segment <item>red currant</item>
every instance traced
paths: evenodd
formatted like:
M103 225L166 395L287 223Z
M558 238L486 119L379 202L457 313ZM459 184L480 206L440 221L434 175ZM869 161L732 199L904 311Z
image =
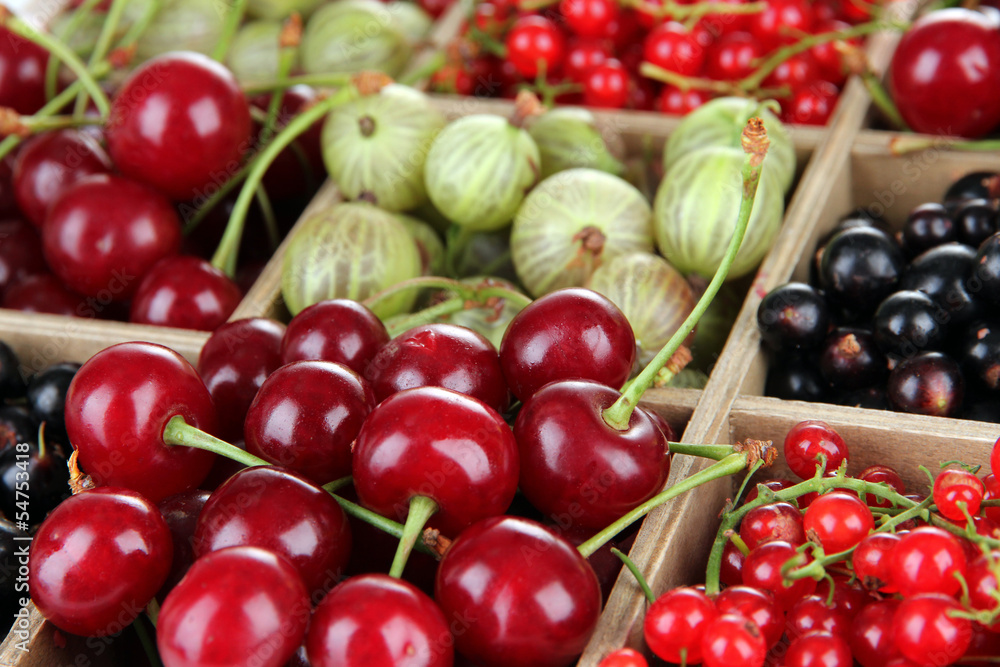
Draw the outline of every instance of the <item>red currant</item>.
M808 420L795 425L787 434L784 443L784 454L786 462L793 473L802 479L807 479L813 477L820 462L820 455L825 455L826 461L823 471L827 473L836 471L844 460L848 459L848 449L842 437L824 421Z
M814 535L828 555L845 551L854 547L874 529L874 518L869 508L856 496L846 492L833 491L820 496L806 508L803 520L803 526L807 534Z
M538 15L529 15L520 18L514 23L506 38L507 59L523 77L534 79L543 66L546 73L552 74L561 66L565 53L565 43L562 33L552 21Z
M972 473L966 470L958 469L945 469L935 479L933 489L933 498L939 512L945 517L954 521L965 521L966 511L970 515L977 515L985 493L985 488L982 481Z
M966 557L962 546L956 538L941 528L927 526L916 529L905 535L891 551L890 582L905 598L921 593L938 593L952 596L960 590L960 583L955 574L964 575L966 570Z
M683 658L692 663L702 662L701 645L702 636L706 627L718 614L712 601L702 592L692 588L679 588L670 591L658 598L647 610L644 625L644 634L647 645L660 659L678 664Z

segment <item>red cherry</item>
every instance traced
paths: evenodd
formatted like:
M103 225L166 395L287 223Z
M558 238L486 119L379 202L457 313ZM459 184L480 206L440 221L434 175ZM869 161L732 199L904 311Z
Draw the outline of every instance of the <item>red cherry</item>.
M645 60L661 68L687 76L695 76L699 74L705 59L705 50L698 42L696 36L674 20L659 25L649 32L644 42L643 53Z
M25 312L45 313L73 317L94 317L100 313L87 305L83 297L66 288L58 278L47 273L28 276L10 285L4 293L2 303L3 308Z
M524 401L548 382L565 379L588 379L616 388L622 387L631 372L635 355L635 338L630 325L622 312L607 298L590 290L570 288L556 291L537 299L517 314L508 326L499 349L501 365L509 388L518 399Z
M378 402L402 390L422 386L439 386L477 398L498 412L503 412L511 401L500 365L498 354L492 343L479 333L465 327L449 324L433 323L412 328L383 345L365 369L365 378L370 382Z
M599 38L607 35L609 24L619 18L619 6L615 0L561 0L559 4L560 12L570 30L581 37L590 38Z
M847 492L834 491L820 496L805 510L803 525L807 534L814 535L828 555L845 551L853 548L874 529L874 518L869 508L858 497Z
M711 94L705 91L693 89L683 91L676 87L668 85L663 87L657 102L657 109L664 113L680 115L685 115L704 104L711 99Z
M82 492L65 500L45 519L32 541L28 565L31 597L41 614L63 631L82 636L106 636L118 633L138 616L164 582L171 567L172 545L170 531L156 507L135 491L121 488L105 487Z
M591 107L618 109L624 107L628 100L630 80L627 72L618 60L610 59L592 68L584 80L584 103Z
M962 608L950 595L927 593L904 598L897 609L892 622L892 638L900 653L917 664L929 667L933 665L953 663L963 656L972 639L971 621L953 616L949 612Z
M816 420L807 420L797 424L787 433L784 443L784 454L786 462L793 473L802 479L814 477L822 453L826 458L825 473L836 471L843 461L848 458L848 449L840 435L824 422Z
M759 544L773 540L784 540L796 546L805 543L806 539L803 527L802 515L796 507L787 502L777 502L761 506L750 510L742 519L739 534L750 550Z
M749 15L749 31L759 42L765 52L770 51L783 44L795 42L801 34L811 32L813 18L808 4L795 0L768 0L764 11Z
M304 360L321 360L343 364L363 377L371 360L382 346L390 340L385 327L375 314L358 302L345 299L337 299L318 302L301 311L290 322L281 343L281 353L282 363Z
M352 464L355 488L362 504L385 516L402 520L407 515L410 499L418 494L437 501L440 510L428 522L447 535L456 535L476 521L501 514L509 507L517 487L518 453L513 434L498 413L474 398L438 387L420 387L399 392L384 400L366 419L354 445Z
M69 186L51 208L43 228L43 243L47 263L71 290L103 300L125 300L133 295L146 272L161 259L177 253L181 239L180 222L169 200L145 185L116 176L94 175Z
M453 639L442 611L428 596L409 583L380 574L359 575L338 585L318 605L312 617L306 640L307 653L312 667L366 667L370 665L394 665L411 664L429 667L451 667L453 660Z
M505 516L483 520L464 531L450 546L439 566L434 597L449 620L461 623L461 630L454 631L457 650L481 667L508 667L512 665L561 665L570 663L585 647L597 624L601 606L600 587L595 574L581 554L570 544L541 525L527 519Z
M985 488L981 480L972 473L963 469L947 469L939 473L935 479L933 487L933 497L938 510L943 516L954 521L966 521L966 510L970 516L978 514L985 492Z
M419 3L422 8L433 18L438 18L453 4L453 0L420 0Z
M521 76L531 79L537 76L541 64L547 74L553 74L561 64L565 54L565 45L563 36L559 29L552 21L537 15L523 16L516 21L508 33L506 41L507 59L516 69Z
M786 562L797 556L795 546L783 541L771 541L758 546L747 554L743 569L743 585L755 587L768 591L773 595L779 608L787 609L800 599L813 593L816 588L816 582L809 578L799 578L786 587L782 573L782 568Z
M330 494L292 471L268 466L258 466L239 471L212 493L199 516L193 542L196 556L201 559L207 554L232 546L252 546L266 549L282 557L295 567L314 600L321 599L340 579L349 559L351 548L351 533L346 515Z
M966 569L966 558L963 548L956 538L941 528L925 526L909 532L891 551L890 582L905 598L922 593L939 593L952 596L960 590L960 583L955 574L964 574Z
M208 331L213 331L224 323L237 307L242 298L242 293L237 285L224 273L205 260L197 257L179 255L164 258L151 268L142 279L132 301L129 321L133 323Z
M232 547L206 555L195 562L188 573L167 597L162 606L157 627L157 647L165 665L184 665L192 667L251 664L261 667L281 667L295 652L304 638L310 615L310 604L306 590L296 570L286 561L273 553L257 547Z
M873 591L879 591L885 593L892 593L896 591L891 584L891 554L896 545L901 541L902 537L896 533L871 533L862 539L855 549L852 558L852 563L855 574L865 587Z
M112 165L109 157L91 133L72 129L66 129L38 134L26 141L18 153L14 164L13 183L18 204L28 219L36 225L42 225L51 206L68 186L90 175L111 173Z
M785 615L777 606L773 597L769 592L739 584L728 587L721 592L715 599L716 606L720 614L736 614L753 621L762 632L768 649L772 648L781 640L785 627Z
M26 222L19 219L0 220L0 296L4 293L9 286L29 276L46 273L48 269L44 259L41 239L36 229Z
M173 549L173 556L169 574L156 596L162 599L181 579L196 559L193 540L199 515L210 495L208 491L200 489L194 489L163 499L157 504L157 508L163 517L171 534Z
M15 34L5 27L0 27L0 106L13 108L17 113L24 115L33 114L46 104L45 77L49 55L47 50Z
M722 36L712 45L707 50L705 60L705 74L708 78L725 81L735 81L745 77L751 73L756 62L763 52L761 47L756 38L745 32L734 32Z
M602 64L611 57L610 50L605 42L590 40L573 40L568 45L564 68L565 75L571 80L581 84L585 81L588 74L597 66Z
M114 163L124 175L147 183L177 200L188 200L204 194L207 188L218 188L236 174L240 167L241 158L251 144L251 127L249 105L231 72L222 65L201 54L190 52L173 52L156 57L137 68L122 85L112 103L107 129L108 148Z
M763 635L754 622L736 614L722 614L708 624L702 637L703 664L707 667L761 667L764 663L767 651Z
M680 663L683 658L692 663L701 662L701 639L705 628L718 614L714 604L704 593L693 588L674 589L659 597L647 610L644 625L644 635L647 645L656 656L668 662Z
M272 463L286 467L303 475L318 484L324 484L351 474L352 446L364 422L376 405L375 398L368 383L346 367L332 362L316 361L299 361L283 366L272 373L262 384L248 410L244 426L244 435L247 451Z
M208 473L215 457L206 451L179 446L168 446L163 443L163 430L172 416L179 415L189 424L209 432L214 431L216 424L215 409L210 395L192 365L173 350L152 343L132 342L110 346L90 358L75 375L66 396L66 429L78 453L79 466L99 485L122 486L133 489L155 502L198 485Z
M851 652L847 643L841 636L822 631L815 631L792 640L785 658L785 667L812 667L821 665L825 667L852 667L853 663Z
M620 397L619 391L595 382L567 380L548 384L529 398L522 407L515 422L514 433L520 452L520 490L532 505L551 518L596 530L600 529L651 497L661 489L669 473L670 458L665 437L641 407L632 413L627 430L620 431L608 425L602 413Z
M854 659L864 667L883 667L890 658L900 655L892 637L892 622L900 601L896 599L890 598L872 602L859 612L852 622L849 642Z
M198 371L211 395L219 416L219 434L222 439L229 441L242 439L244 432L244 424L249 407L261 386L269 375L282 365L279 349L285 330L284 324L265 318L248 318L229 322L216 329L203 346L197 364Z
M903 36L894 53L887 73L891 94L903 118L910 127L918 132L976 138L982 136L1000 124L1000 98L994 93L1000 86L1000 13L990 9L979 11L956 7L928 13L917 20Z

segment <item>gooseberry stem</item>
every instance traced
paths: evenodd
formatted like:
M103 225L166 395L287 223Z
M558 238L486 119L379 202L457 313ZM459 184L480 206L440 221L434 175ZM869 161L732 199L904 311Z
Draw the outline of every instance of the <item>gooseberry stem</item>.
M211 263L231 278L235 274L239 245L249 208L264 175L275 159L283 150L333 108L354 98L357 94L355 86L348 86L299 114L284 127L254 160L235 204L225 231Z
M87 66L90 71L106 57L129 0L114 0L104 20L100 34L88 60ZM89 98L87 90L83 88L77 96L74 108L74 116L80 116L85 112Z
M417 495L410 499L408 513L391 567L388 575L395 578L401 578L410 554L418 541L428 520L440 509L437 502L426 496Z
M107 118L110 111L110 103L107 97L85 65L75 53L60 41L50 34L38 31L21 19L11 14L6 14L4 22L5 26L15 34L36 44L44 49L67 65L81 83L83 87L94 101L102 118Z
M246 4L246 0L234 0L232 5L226 14L226 18L222 32L213 50L211 57L218 62L224 62L245 13Z
M632 560L623 552L616 548L612 548L611 553L621 560L624 565L630 572L636 580L648 602L651 604L657 600L642 573Z
M755 199L763 160L766 155L769 143L763 123L759 117L752 117L745 128L742 137L743 148L746 154L742 171L743 191L735 229L719 267L705 291L687 318L649 364L641 371L639 375L625 386L619 399L603 412L603 418L610 427L620 431L627 430L632 413L646 390L653 384L659 371L671 358L698 322L721 287L735 259L745 234Z
M747 451L729 455L725 458L671 486L635 508L581 544L576 548L584 557L588 557L616 535L660 505L687 491L708 482L735 474L746 468L750 455Z

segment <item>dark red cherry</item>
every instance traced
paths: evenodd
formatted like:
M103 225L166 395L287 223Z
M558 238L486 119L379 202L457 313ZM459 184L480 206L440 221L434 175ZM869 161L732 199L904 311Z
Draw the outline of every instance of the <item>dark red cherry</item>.
M28 276L13 283L3 294L2 307L23 312L45 313L73 317L94 317L98 314L96 310L87 305L85 298L69 289L54 275L46 273Z
M303 310L291 319L281 343L281 363L303 360L320 360L341 363L364 377L369 363L381 347L390 340L384 325L372 311L356 301L345 299L335 299L316 303Z
M435 589L435 597L449 623L460 622L463 630L454 632L457 650L481 667L506 667L510 665L567 665L582 651L596 627L601 607L600 588L594 572L576 549L541 525L527 519L505 516L483 520L464 531L449 548L440 564Z
M15 34L5 27L0 29L0 106L13 108L18 114L29 115L39 110L46 103L45 84L45 74L48 63L48 52L43 48Z
M236 308L242 298L242 291L228 276L205 260L197 257L176 255L162 259L148 271L141 281L133 299L130 314L130 322L134 323L208 331L212 331L224 323Z
M240 168L241 159L251 144L251 121L248 103L231 72L222 65L201 54L190 52L171 52L148 61L132 72L114 98L106 132L109 151L115 164L124 175L145 182L177 200L188 200L204 194L207 188L218 188L235 175Z
M509 388L518 399L524 401L548 382L566 379L585 379L595 381L617 389L623 385L631 372L635 354L635 336L625 316L610 300L593 291L579 288L556 290L536 300L516 315L506 330L499 349L501 366Z
M67 499L55 509L38 530L31 545L29 564L30 593L34 603L45 617L63 631L82 636L105 636L118 633L135 619L166 579L171 564L172 546L170 531L156 507L137 492L123 488L105 487L82 492Z
M172 416L179 415L189 424L212 433L216 426L215 409L210 395L193 367L181 355L163 346L145 342L129 342L112 346L96 354L81 367L71 383L66 399L66 429L78 453L79 466L99 485L122 486L136 490L153 502L197 486L207 474L215 457L206 451L179 446L166 446L163 441L163 430Z
M518 463L517 445L510 429L497 412L472 397L439 387L419 387L394 394L378 405L364 422L353 449L354 484L362 504L385 516L402 520L407 515L410 499L418 495L432 498L441 507L428 523L452 537L476 521L501 514L509 507L517 487Z
M370 574L354 577L338 585L319 604L313 614L306 639L307 654L312 667L367 667L373 665L411 665L425 667L451 667L454 659L454 641L443 613L433 600L410 583L381 574Z
M265 318L247 318L229 322L216 329L203 346L198 360L197 369L212 396L219 418L219 436L227 441L243 439L246 414L259 389L269 375L282 365L279 350L285 327L282 323Z
M186 576L167 597L161 608L156 634L159 653L165 665L186 665L192 667L211 667L217 665L255 665L259 667L280 667L294 655L304 638L310 615L310 605L307 592L297 572L287 561L271 552L257 547L233 547L208 554L196 561Z
M320 485L351 474L352 444L376 402L370 386L354 372L338 363L319 361L299 361L280 367L265 380L249 408L244 425L244 435L247 451L268 461L296 471Z
M479 333L465 327L450 324L434 323L415 327L401 334L382 346L366 369L365 377L370 381L377 400L381 401L398 391L421 386L439 386L477 398L500 413L509 405L509 395L496 350L491 342Z
M29 276L48 272L43 253L41 239L37 231L30 224L19 219L0 220L0 295L3 295L8 287Z
M257 546L273 552L295 566L310 593L317 601L338 582L348 562L351 548L351 533L346 515L330 494L303 477L289 470L268 466L258 466L239 471L212 493L199 516L194 537L194 549L197 557L232 546Z
M315 123L277 156L266 172L263 183L268 195L275 199L310 195L310 184L318 187L326 173L321 150L322 119ZM317 92L311 87L302 84L288 87L283 94L275 130L280 132L293 118L318 100ZM258 110L266 112L270 103L271 94L255 95L249 103ZM255 123L255 131L259 139L259 126Z
M73 129L67 129L38 134L26 141L18 153L14 164L13 181L18 204L26 217L37 226L42 225L50 208L67 186L90 175L110 173L112 169L110 158L91 133Z
M180 222L169 200L157 192L137 182L116 176L96 175L82 180L67 188L50 210L43 228L43 245L48 264L69 288L86 296L115 300L126 300L133 295L146 272L161 259L177 253L181 238Z
M194 536L199 515L210 495L208 491L200 489L193 489L161 500L157 506L170 531L173 547L173 558L169 574L157 596L161 600L181 579L196 559L194 547Z
M568 380L549 384L530 397L522 407L515 422L514 431L521 455L520 490L537 509L554 518L572 517L575 523L594 529L602 528L659 491L669 474L670 460L666 438L641 407L632 413L627 431L619 431L606 423L602 413L620 397L619 391L595 382Z

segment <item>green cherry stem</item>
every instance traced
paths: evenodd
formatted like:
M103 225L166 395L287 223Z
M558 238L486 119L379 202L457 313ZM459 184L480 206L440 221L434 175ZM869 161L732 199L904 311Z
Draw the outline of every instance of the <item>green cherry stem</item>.
M134 45L145 32L147 28L151 25L155 17L159 12L162 0L149 0L148 4L138 19L129 28L125 34L117 44L117 48L122 49L129 49Z
M362 301L363 305L370 308L402 292L413 289L441 289L453 292L464 300L480 302L492 297L504 298L517 306L524 307L531 303L531 299L517 291L494 285L485 284L479 287L471 285L449 278L433 276L415 278L398 283L369 297Z
M242 22L247 4L246 0L234 0L232 5L226 13L225 21L222 32L215 46L211 55L212 59L221 62L225 61L233 40Z
M151 667L163 667L157 649L155 639L146 627L141 614L133 622L133 627ZM148 618L149 623L155 628L155 624L151 618Z
M64 34L71 35L76 33L90 14L101 0L85 0L78 8L71 13L62 30ZM59 68L62 62L54 56L49 58L46 68L45 77L45 91L47 100L51 100L57 93Z
M674 442L668 442L670 454L681 454L706 458L719 461L736 452L735 448L731 445L713 444L697 444Z
M729 455L725 458L671 486L635 508L578 546L578 550L584 557L588 557L616 535L655 508L681 494L708 482L735 474L745 469L751 456L749 450Z
M908 132L909 128L891 97L877 76L869 70L861 73L861 77L866 89L875 105L895 127Z
M128 4L128 0L114 0L104 20L100 34L88 60L87 66L90 71L106 57L122 18L124 11ZM77 96L74 108L74 116L80 116L85 112L89 98L87 90L83 89Z
M930 149L954 150L976 152L989 152L1000 151L1000 140L993 139L981 140L960 140L944 137L908 136L897 136L890 139L889 150L894 155L902 155L907 153Z
M426 496L417 495L411 498L408 509L408 513L392 564L388 575L395 578L401 578L410 554L421 536L423 529L430 517L440 509L437 502Z
M324 87L341 88L351 83L351 75L340 73L321 73L317 74L301 75L280 80L251 83L243 87L244 93L250 95L269 92L302 84L318 87Z
M642 573L632 560L623 552L616 548L612 548L611 553L621 560L624 565L630 572L636 580L647 600L651 604L657 600Z
M298 115L285 126L254 160L235 204L225 231L211 263L231 278L235 273L239 246L247 214L251 204L267 170L279 154L299 136L306 131L332 109L353 99L358 93L353 85L344 88L329 97L320 101Z
M353 484L353 477L349 475L335 480L324 485L322 488L332 495L340 489Z
M687 318L649 364L623 389L621 397L603 412L604 421L610 426L620 431L627 430L631 416L643 394L655 382L658 371L670 360L705 312L721 287L737 254L745 234L754 202L760 177L762 163L767 153L769 141L761 118L753 117L748 122L742 134L742 144L746 154L742 171L743 192L735 228L719 267L705 291Z
M414 327L434 322L440 317L446 316L464 310L467 302L463 297L455 297L444 301L412 314L392 323L387 328L390 337L393 338Z
M297 58L302 29L301 19L298 14L294 14L285 21L281 29L278 74L278 80L283 81L287 79L294 65ZM285 87L280 87L273 92L267 108L267 113L260 136L259 144L266 144L277 130L277 120L286 89Z
M38 45L65 63L81 83L83 87L94 101L102 118L107 118L110 111L110 103L107 97L85 65L80 59L70 48L50 34L36 30L23 20L11 14L5 17L4 25L14 33Z

